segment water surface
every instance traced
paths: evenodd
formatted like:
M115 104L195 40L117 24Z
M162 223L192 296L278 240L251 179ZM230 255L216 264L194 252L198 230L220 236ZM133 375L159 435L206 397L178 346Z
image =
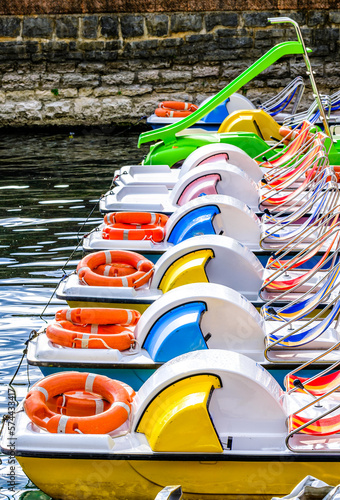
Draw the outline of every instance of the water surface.
M140 163L148 148L136 149L138 133L117 133L93 129L72 134L62 133L55 135L42 134L12 135L0 135L0 353L0 417L8 411L8 384L15 373L25 348L25 343L31 331L37 329L64 304L52 295L62 276L75 268L82 255L81 245L77 248L82 235L98 225L101 220L97 205L100 195L109 190L115 169L124 165ZM9 468L7 457L1 456L0 477L0 500L7 498L17 498L34 487L18 466L15 475L16 480L15 493L9 490L8 476ZM29 385L42 377L38 368L28 368L24 359L13 385L19 402L24 396Z

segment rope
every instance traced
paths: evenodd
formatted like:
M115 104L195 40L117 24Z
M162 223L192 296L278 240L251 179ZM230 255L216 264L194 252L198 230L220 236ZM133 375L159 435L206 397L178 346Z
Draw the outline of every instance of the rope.
M133 127L139 124L140 121L147 118L147 115L143 115L145 116L141 116L137 121L132 124L127 128L121 131L114 135L116 137L124 133L124 134L128 131Z
M29 335L29 338L25 341L25 345L26 347L24 348L22 356L15 372L10 381L8 385L14 390L14 389L12 386L13 382L16 377L18 373L22 363L27 353L27 348L28 344L30 341L38 336L38 332L36 330L32 330Z

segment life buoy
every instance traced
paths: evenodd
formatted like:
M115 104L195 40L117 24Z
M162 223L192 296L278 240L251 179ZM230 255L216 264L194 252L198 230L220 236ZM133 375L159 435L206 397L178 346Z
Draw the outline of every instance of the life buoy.
M61 346L79 349L110 349L117 349L120 351L128 350L134 343L135 339L132 331L127 328L120 325L75 325L71 322L63 320L58 322L54 322L48 325L46 330L46 334L50 341Z
M168 217L164 214L145 212L112 212L104 216L104 220L105 224L114 224L119 223L123 224L144 225L148 224L157 225L164 227L168 221Z
M86 391L70 391L49 399L46 403L49 409L55 413L71 416L86 416L95 415L109 409L110 405L103 397Z
M141 315L138 311L129 309L101 308L79 308L71 309L65 308L56 312L55 317L56 321L67 320L65 321L70 321L75 324L87 325L88 324L112 325L135 326L140 318Z
M156 116L160 117L181 118L186 117L192 114L192 112L188 111L179 111L157 108L155 111Z
M33 423L51 433L62 433L107 434L120 427L129 417L131 410L131 405L135 392L126 385L105 376L88 373L72 372L61 372L45 378L34 385L27 395L24 402L24 410ZM72 392L72 391L97 394L109 403L109 408L101 413L83 416L69 416L57 413L49 408L49 403L57 396Z
M134 228L124 227L125 228L113 227L108 226L102 229L102 238L105 240L130 240L139 241L147 239L151 240L157 243L163 241L165 236L165 232L164 228L157 226L152 227L152 226L138 228Z
M165 234L164 226L166 225L168 218L166 215L154 213L142 212L126 212L108 214L104 217L104 221L107 225L102 229L102 238L109 240L137 240L150 239L156 242L160 242L164 240Z
M281 126L279 130L280 135L286 139L287 140L291 141L293 140L299 135L300 131L297 129L292 129L289 127L285 126Z
M193 112L197 110L198 106L194 104L186 102L178 101L164 101L159 104L159 108L161 108L169 110L186 111Z
M153 263L137 253L128 251L121 251L109 250L107 251L95 252L84 257L77 266L77 273L80 280L89 285L94 286L98 286L131 287L138 288L145 284L151 279L153 272Z

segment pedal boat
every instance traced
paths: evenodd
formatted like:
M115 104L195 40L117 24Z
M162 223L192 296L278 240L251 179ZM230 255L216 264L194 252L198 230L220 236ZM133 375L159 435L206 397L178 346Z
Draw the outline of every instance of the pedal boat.
M309 185L308 177L294 191L282 188L278 190L265 186L260 186L242 170L229 163L223 165L208 163L196 167L181 177L171 191L163 185L123 185L114 187L103 196L100 201L100 211L104 214L117 211L143 211L156 212L170 215L179 207L200 196L214 194L226 195L234 197L245 203L257 213L262 213L266 208L273 213L282 210L283 200L286 211L290 212L308 202L313 190Z
M129 165L115 171L113 179L113 183L119 186L137 185L164 186L169 189L173 189L179 179L193 169L200 165L213 163L219 166L226 166L230 164L242 169L246 174L256 182L260 181L267 170L265 167L261 168L256 161L247 154L239 147L227 144L209 144L198 148L189 155L184 161L181 167L171 169L168 165Z
M265 301L269 301L280 296L281 292L272 283L268 287L266 281L272 276L273 271L265 269L255 255L245 246L230 237L218 235L202 235L181 242L166 251L154 265L153 274L147 283L138 288L131 286L98 286L88 285L76 272L60 282L56 292L57 299L66 300L70 308L81 307L109 307L135 309L142 312L165 293L184 284L207 282L225 285L241 293L256 306L261 307ZM318 270L305 280L306 271L293 269L289 271L289 280L299 279L299 283L284 295L283 304L299 298L303 293L307 293L311 290L312 295L323 289L328 279L329 271ZM106 251L100 258L108 264L112 261L111 251ZM77 269L82 270L81 262Z
M184 494L193 498L224 498L228 495L270 498L274 495L285 495L308 474L332 484L338 484L340 477L338 460L340 449L339 426L339 397L336 391L337 385L329 386L333 392L316 397L297 390L284 392L272 376L255 361L241 354L217 350L189 352L161 366L143 385L134 397L126 422L119 428L108 434L63 433L69 418L64 414L60 433L50 433L40 428L29 419L21 404L16 411L13 428L6 425L1 442L2 451L6 454L14 453L24 472L37 487L53 498L81 500L103 500L114 495L116 499L149 500L168 484L181 484ZM86 380L90 391L96 382L96 377L90 373Z
M158 228L157 224L150 225L150 231L147 225L140 226L138 222L122 225L125 229L114 230L120 224L110 224L111 220L117 218L116 213L106 215L102 224L83 237L83 249L85 253L107 250L128 250L140 253L153 262L157 261L167 250L187 239L200 235L224 235L235 239L253 251L264 266L273 251L277 252L283 247L287 248L291 247L292 254L306 249L320 242L320 246L316 254L320 257L328 248L331 238L325 237L325 233L332 233L327 227L335 223L336 209L325 213L328 194L324 192L317 192L304 207L297 210L293 216L271 217L265 213L261 218L243 202L232 197L223 195L208 195L196 198L176 209L166 222L165 226ZM120 212L120 218L126 214L129 218L133 218L133 213ZM136 219L141 220L143 213L136 212ZM154 214L155 222L161 214ZM157 238L153 235L153 231L157 231ZM136 232L141 227L146 228Z
M266 313L261 315L252 304L239 293L225 286L211 283L201 283L184 285L163 295L144 312L134 328L134 338L129 349L121 350L114 348L92 348L93 342L89 339L89 335L74 335L78 341L73 347L64 344L47 333L45 327L28 345L27 361L30 365L38 366L45 376L63 370L93 371L127 383L136 390L159 366L179 355L196 350L221 349L241 353L253 359L269 371L281 385L288 371L319 358L317 362L311 364L301 372L301 376L313 376L327 365L340 361L339 345L340 337L337 327L332 325L340 307L340 300L332 309L330 306L326 319L305 319L303 311L299 313L297 304L296 311L296 319L292 318L285 322ZM99 340L93 332L92 340ZM79 314L79 310L74 310L75 316ZM286 310L287 317L290 310Z

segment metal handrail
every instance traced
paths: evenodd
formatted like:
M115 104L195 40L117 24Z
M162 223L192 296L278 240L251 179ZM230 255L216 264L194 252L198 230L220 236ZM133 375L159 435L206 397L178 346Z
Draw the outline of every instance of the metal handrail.
M309 227L310 233L305 235L300 242L300 238L292 247L288 243L274 253L275 259L271 262L271 266L276 262L281 268L285 267L278 262L282 259L297 248L301 243L304 239L309 237L320 227L324 229L324 233L319 235L319 239L312 242L306 247L300 250L291 260L296 262L303 255L311 251L316 247L320 245L320 241L325 235L327 231L327 228L332 227L327 224L335 218L334 212L333 207L329 212L324 214L318 219L313 222ZM327 238L331 238L332 232L327 235ZM322 223L320 225L320 220L324 219ZM339 207L340 205L336 205L335 209ZM318 224L317 228L313 227ZM266 269L269 268L267 263Z
M295 265L297 260L296 256L290 261L288 261L278 269L274 271L269 280L265 282L265 284L261 287L260 292L264 289L283 274L287 273L290 269L295 269ZM333 232L336 233L340 231L340 222L337 225L330 234L325 233L319 241L318 241L316 246L319 246L322 240L326 241L330 239ZM322 267L330 260L334 260L334 255L330 254L326 259L322 265ZM339 251L337 248L333 253L337 255ZM304 254L309 252L304 251ZM309 278L310 278L314 275L310 275Z
M303 56L307 68L307 72L306 72L310 79L312 87L314 97L317 103L318 107L320 111L321 119L323 121L324 129L326 133L330 138L332 142L332 140L325 112L318 90L315 80L313 71L311 65L307 50L304 42L300 28L297 22L293 20L288 17L280 17L276 18L269 18L268 20L271 24L286 23L292 24L294 26L299 43L300 42L304 52Z
M327 214L327 206L331 205L332 208L336 204L339 197L339 191L338 187L334 182L330 181L331 182L326 182L326 186L325 190L320 192L316 198L311 198L308 203L304 206L304 210L296 218L301 218L310 208L323 198L326 198L324 210L326 210ZM294 222L294 219L287 223L286 224L284 219L277 222L264 232L262 234L260 238L259 244L261 248L265 249L265 240L269 238L274 232L278 232L280 228L284 229ZM303 240L302 236L306 237L306 233L310 230L310 226L307 226L297 235L286 243L283 243L283 246L279 249L284 249L288 244L290 249L294 245L296 246L299 240ZM321 219L321 213L319 218L317 217L316 223ZM272 244L276 244L273 241ZM281 244L278 241L277 244ZM286 219L289 217L288 215Z
M337 264L322 277L319 282L314 285L308 290L302 294L297 298L293 300L289 301L289 303L284 305L276 310L274 314L279 314L287 308L300 302L314 291L323 281L327 279L330 273L340 266L340 260L338 264ZM279 302L288 292L284 292L271 300L266 302L265 306L267 309L275 302ZM328 299L333 290L332 287L325 295L322 299L326 300ZM306 313L302 315L304 316L316 308L314 307ZM297 287L295 287L288 293L290 293ZM299 315L295 320L299 319ZM320 302L317 303L320 304ZM262 312L262 307L261 310Z

